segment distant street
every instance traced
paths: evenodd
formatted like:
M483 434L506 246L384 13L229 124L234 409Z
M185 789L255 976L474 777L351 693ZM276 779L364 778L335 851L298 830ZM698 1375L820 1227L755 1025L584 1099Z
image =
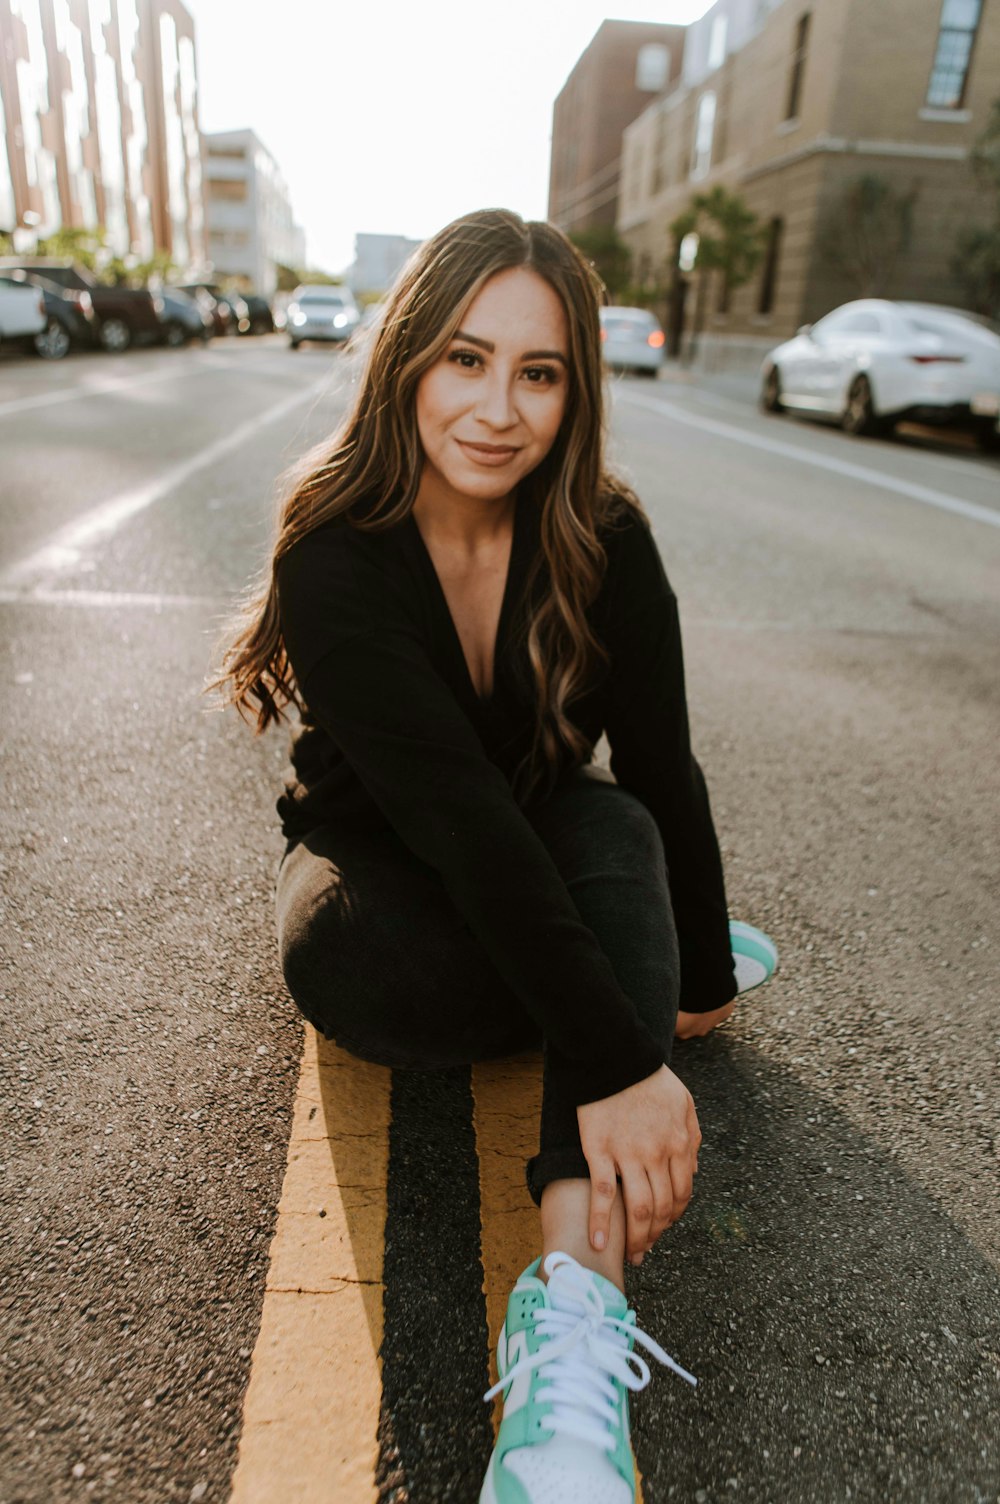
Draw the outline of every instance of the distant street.
M993 1504L1000 1496L1000 1197L997 895L1000 864L1000 460L912 429L895 440L851 440L833 428L757 412L752 381L672 374L614 381L614 457L644 500L681 607L693 733L724 851L731 912L774 936L781 969L715 1036L678 1046L672 1064L693 1092L705 1140L693 1202L629 1284L640 1326L700 1377L695 1391L660 1369L634 1403L633 1441L646 1503ZM0 1504L216 1502L229 1498L286 1163L304 1031L278 970L272 899L287 732L256 739L234 713L211 713L201 692L225 615L269 555L276 476L338 423L356 367L349 356L271 336L52 362L0 358L0 601L4 644L2 876L4 1001ZM503 1219L443 1204L445 1171L477 1187L468 1073L446 1073L437 1085L397 1081L393 1095L379 1438L340 1434L337 1448L378 1451L377 1481L356 1497L393 1504L473 1504L490 1449L483 1274ZM306 1376L297 1453L323 1447ZM453 1283L435 1315L423 1299L438 1266Z

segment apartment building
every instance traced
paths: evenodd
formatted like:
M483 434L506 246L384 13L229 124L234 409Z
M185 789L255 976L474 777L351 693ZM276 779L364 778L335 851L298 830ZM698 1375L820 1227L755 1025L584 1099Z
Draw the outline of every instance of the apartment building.
M346 273L346 281L355 294L387 291L409 257L420 245L422 241L394 234L357 233L354 240L355 252L354 260Z
M305 263L304 231L294 223L288 190L275 160L251 129L203 134L209 269L214 278L237 277L246 288L270 298L278 287L278 265L301 269Z
M679 79L686 28L679 26L612 20L604 21L571 73L554 104L551 148L548 219L568 232L616 223L618 208L622 134L629 123Z
M0 107L4 128L4 149L0 151L0 229L13 235L18 252L31 252L37 239L64 227L105 227L111 253L142 260L163 249L182 267L204 259L206 250L193 20L180 0L0 0Z
M625 128L618 230L633 252L637 277L651 286L670 282L677 256L669 226L697 193L719 184L739 194L766 228L766 254L750 282L728 291L713 278L703 348L707 362L724 350L731 364L743 348L748 363L764 348L854 296L883 295L965 305L966 295L949 268L958 228L988 215L968 166L969 152L1000 92L1000 6L993 0L749 0L720 0L686 31L681 79Z

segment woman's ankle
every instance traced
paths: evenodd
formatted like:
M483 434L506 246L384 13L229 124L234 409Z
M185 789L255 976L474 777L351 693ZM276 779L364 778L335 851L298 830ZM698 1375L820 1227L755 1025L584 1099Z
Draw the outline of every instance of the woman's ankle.
M598 1251L592 1247L589 1236L590 1180L577 1179L551 1182L543 1191L541 1209L542 1231L542 1263L539 1269L539 1277L545 1280L544 1259L551 1252L558 1250L566 1253L583 1266L608 1278L619 1290L624 1291L625 1213L620 1191L612 1209L609 1244L604 1250Z

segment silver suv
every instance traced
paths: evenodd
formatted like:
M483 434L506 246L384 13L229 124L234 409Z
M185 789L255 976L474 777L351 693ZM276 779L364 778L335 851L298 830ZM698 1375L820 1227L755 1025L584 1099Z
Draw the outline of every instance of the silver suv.
M344 285L308 284L299 286L293 294L286 311L286 328L291 349L296 349L305 340L323 340L342 344L347 341L360 322L360 314L350 289Z

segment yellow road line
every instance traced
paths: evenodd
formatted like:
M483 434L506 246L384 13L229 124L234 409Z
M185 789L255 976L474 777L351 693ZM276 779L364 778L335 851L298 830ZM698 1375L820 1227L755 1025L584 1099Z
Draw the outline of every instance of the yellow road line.
M253 1357L230 1504L360 1504L377 1499L375 1480L381 1388L382 1292L391 1072L346 1054L307 1026L285 1176L272 1246L260 1330Z
M497 1381L496 1349L509 1295L518 1275L541 1253L540 1218L527 1190L524 1171L525 1161L537 1152L542 1090L541 1056L536 1052L472 1066L474 1122L480 1180L481 1244L490 1356L490 1386ZM492 1420L495 1437L502 1414L502 1396L493 1401ZM636 1504L643 1504L642 1477L636 1463Z

